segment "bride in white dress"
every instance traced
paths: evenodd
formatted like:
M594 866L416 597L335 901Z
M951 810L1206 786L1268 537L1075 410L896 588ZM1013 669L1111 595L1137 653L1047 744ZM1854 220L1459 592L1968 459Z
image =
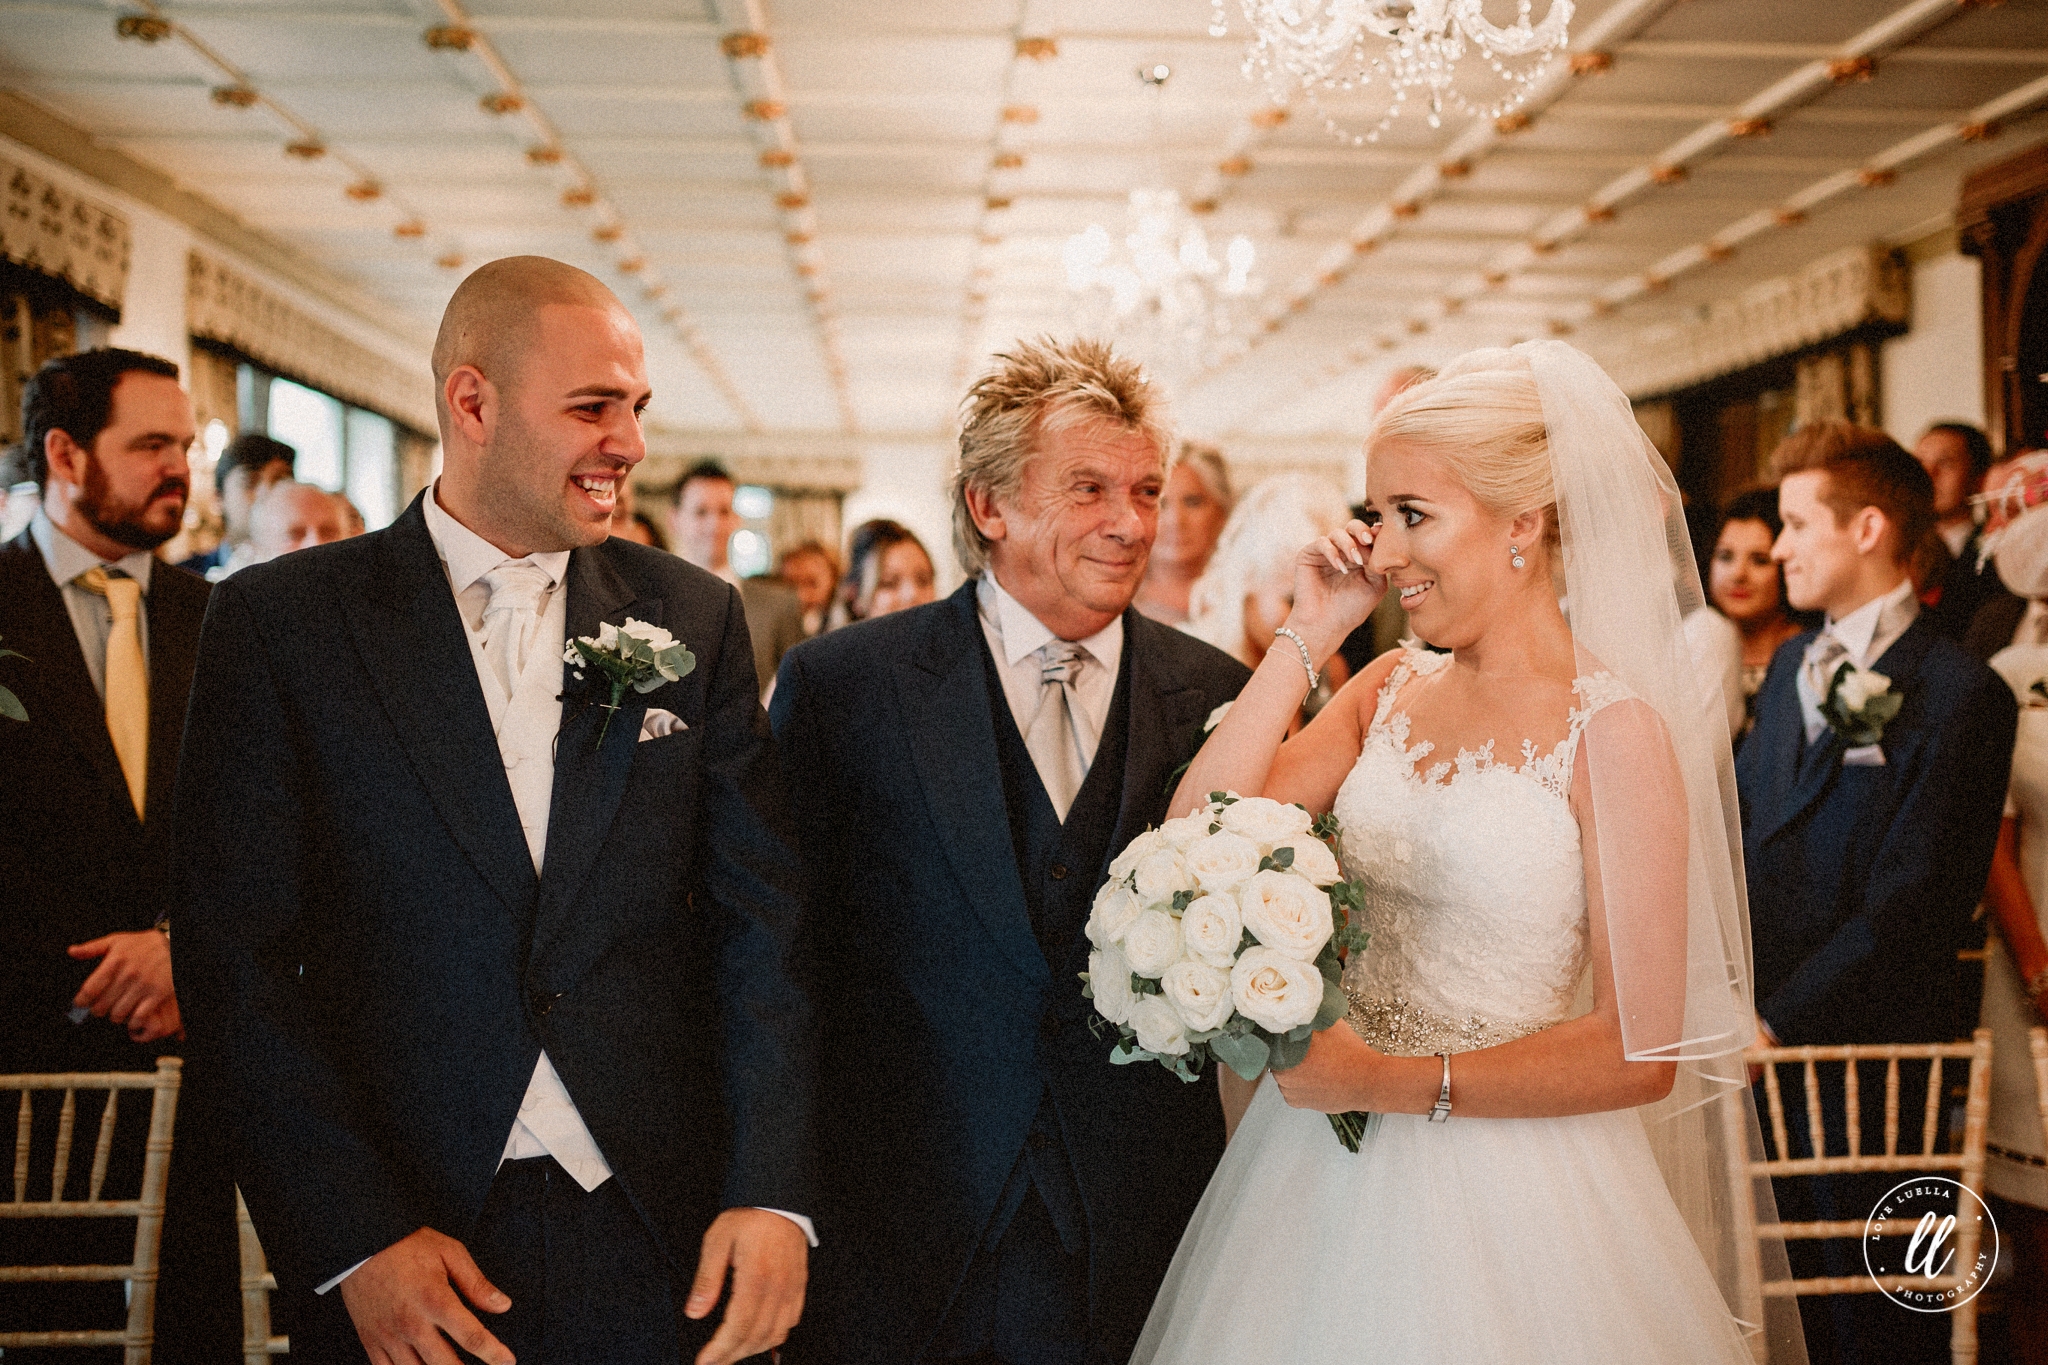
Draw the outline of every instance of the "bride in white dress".
M1782 1244L1753 1234L1774 1219L1768 1187L1731 1173L1755 1145L1755 1117L1739 1054L1755 1031L1728 735L1719 697L1695 678L1679 620L1702 600L1671 479L1607 376L1570 346L1544 342L1469 355L1390 403L1368 441L1368 518L1304 550L1289 624L1194 764L1173 803L1182 814L1215 789L1259 793L1339 816L1348 875L1363 879L1370 946L1346 965L1351 1027L1320 1032L1300 1067L1262 1079L1181 1245L1134 1356L1135 1365L1222 1365L1804 1361L1796 1311L1757 1286L1785 1275ZM1417 637L1450 653L1403 647L1369 666L1293 741L1285 731L1317 666L1389 589L1400 593ZM1335 1142L1323 1112L1373 1113L1356 1156Z

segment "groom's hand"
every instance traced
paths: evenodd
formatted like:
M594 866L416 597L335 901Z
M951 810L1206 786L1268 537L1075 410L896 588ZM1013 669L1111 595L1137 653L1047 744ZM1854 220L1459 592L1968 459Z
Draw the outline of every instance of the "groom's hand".
M804 1234L790 1218L761 1208L733 1208L721 1213L704 1235L699 1265L684 1312L689 1319L702 1319L714 1310L730 1269L733 1287L723 1320L712 1339L696 1358L696 1365L728 1365L780 1346L800 1317L806 1290L808 1247Z
M489 1313L502 1313L512 1306L509 1297L486 1280L461 1242L430 1228L422 1228L368 1259L344 1279L338 1290L373 1365L461 1365L449 1341L491 1365L516 1365L514 1354L486 1330L462 1299Z

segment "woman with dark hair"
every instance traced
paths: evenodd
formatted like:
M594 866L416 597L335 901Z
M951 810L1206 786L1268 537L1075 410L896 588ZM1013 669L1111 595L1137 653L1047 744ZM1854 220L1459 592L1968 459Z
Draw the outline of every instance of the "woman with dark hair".
M873 519L858 525L849 538L846 572L840 584L833 616L835 625L867 619L935 600L934 562L918 537L900 523L886 519Z
M1745 717L1737 743L1753 724L1755 700L1776 649L1806 627L1786 601L1782 571L1770 554L1782 527L1775 487L1760 487L1738 493L1724 506L1709 562L1708 593L1713 605L1736 626L1742 638L1741 675Z

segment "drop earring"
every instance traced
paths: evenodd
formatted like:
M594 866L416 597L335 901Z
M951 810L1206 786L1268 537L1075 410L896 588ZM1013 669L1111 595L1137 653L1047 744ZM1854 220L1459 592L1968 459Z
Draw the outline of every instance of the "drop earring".
M1520 551L1518 546L1510 544L1511 565L1517 569L1525 568L1525 560Z

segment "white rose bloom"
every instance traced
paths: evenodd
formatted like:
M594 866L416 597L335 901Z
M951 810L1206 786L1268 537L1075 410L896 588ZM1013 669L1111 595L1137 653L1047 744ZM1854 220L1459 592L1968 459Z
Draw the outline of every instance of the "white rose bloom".
M1293 848L1294 858L1290 870L1309 880L1319 887L1326 887L1343 879L1339 862L1326 843L1312 835L1289 841L1285 846Z
M1228 973L1201 962L1183 961L1169 968L1161 979L1164 996L1190 1031L1201 1031L1219 1028L1229 1019L1234 1009Z
M1130 983L1130 965L1121 951L1113 946L1089 955L1088 966L1092 999L1097 1012L1113 1024L1128 1024L1131 1007L1136 998Z
M597 638L599 646L605 648L611 648L616 646L619 634L619 627L612 623L601 623Z
M657 651L676 644L675 638L667 629L629 617L620 631L642 641Z
M1148 1052L1165 1056L1176 1056L1186 1053L1189 1048L1181 1018L1162 995L1146 995L1138 998L1132 1005L1128 1023L1136 1032L1138 1046Z
M1257 872L1261 854L1257 843L1227 830L1205 837L1189 846L1185 854L1186 866L1204 892L1229 891Z
M1128 887L1119 882L1106 883L1097 895L1086 927L1087 938L1098 948L1103 948L1119 941L1131 923L1143 909L1143 904Z
M1194 889L1194 881L1178 852L1169 847L1162 847L1141 860L1136 866L1134 880L1138 898L1147 905L1170 901L1176 892Z
M1313 965L1268 948L1253 946L1245 952L1229 974L1233 1007L1260 1027L1276 1035L1313 1021L1320 1009L1324 993L1324 977Z
M1166 821L1159 830L1169 846L1178 850L1184 850L1195 842L1207 836L1212 818L1203 810L1189 815Z
M1333 914L1327 893L1303 877L1271 870L1254 874L1239 891L1238 898L1244 924L1262 945L1304 962L1312 962L1334 932Z
M1860 710L1871 700L1888 692L1891 680L1887 676L1863 670L1852 670L1842 681L1839 692L1842 702L1851 711Z
M1122 948L1133 972L1143 977L1156 978L1182 957L1180 921L1164 911L1146 910L1134 919L1123 935Z
M1142 859L1166 845L1164 837L1158 830L1147 830L1135 838L1112 862L1109 869L1109 875L1112 880L1119 879L1133 871Z
M1190 957L1226 971L1234 963L1242 935L1242 918L1236 901L1226 893L1205 895L1191 902L1180 919L1183 941Z
M1224 809L1220 817L1224 829L1265 847L1308 835L1313 819L1305 809L1261 797L1240 799Z

